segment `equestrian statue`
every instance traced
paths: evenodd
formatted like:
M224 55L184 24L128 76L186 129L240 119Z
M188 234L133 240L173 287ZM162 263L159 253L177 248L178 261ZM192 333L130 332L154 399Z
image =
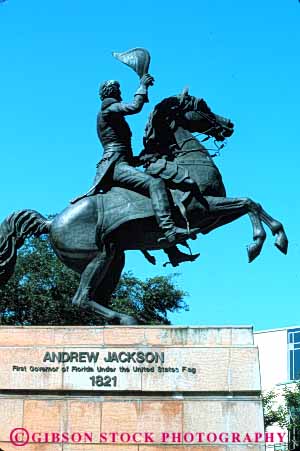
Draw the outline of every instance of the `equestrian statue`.
M194 133L205 135L205 139L214 138L215 142L222 142L233 134L234 126L231 121L212 112L204 99L191 96L185 88L181 94L166 98L156 105L147 122L143 142L144 148L138 157L133 155L131 144L131 132L125 116L139 113L148 99L148 88L154 84L154 79L148 72L150 61L149 52L141 47L124 52L112 54L120 61L132 68L140 77L140 85L131 103L122 102L120 83L115 80L109 80L101 84L99 92L102 103L97 119L97 133L104 150L93 185L88 192L73 199L68 207L50 221L34 210L23 210L12 213L0 224L0 285L6 283L13 273L17 257L17 251L28 237L48 234L54 252L65 265L80 274L80 283L72 302L79 307L91 309L109 323L125 325L138 324L144 320L111 310L108 306L111 296L119 281L125 262L125 250L141 250L150 263L156 263L148 251L162 249L168 255L170 263L174 266L186 261L193 261L199 256L185 253L178 249L177 244L188 247L188 239L196 239L197 233L206 234L247 214L253 228L253 242L247 247L249 263L253 261L261 252L266 236L264 223L276 237L275 245L282 253L287 254L288 240L282 224L267 213L261 205L248 198L227 198L221 175L210 153ZM143 165L144 170L136 168Z

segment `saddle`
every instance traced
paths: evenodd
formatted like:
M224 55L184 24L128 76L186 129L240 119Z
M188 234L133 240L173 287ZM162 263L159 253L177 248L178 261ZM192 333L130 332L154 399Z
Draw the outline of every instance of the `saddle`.
M102 240L124 223L135 220L154 216L150 198L125 188L115 187L111 187L107 192L96 195L98 211L98 215L97 236L102 236ZM154 177L162 177L166 182L167 186L175 187L190 178L187 170L179 165L175 162L168 161L164 158L160 158L146 166L145 172ZM191 193L171 188L170 190L174 206L178 208L188 227L188 222L186 212L186 204Z

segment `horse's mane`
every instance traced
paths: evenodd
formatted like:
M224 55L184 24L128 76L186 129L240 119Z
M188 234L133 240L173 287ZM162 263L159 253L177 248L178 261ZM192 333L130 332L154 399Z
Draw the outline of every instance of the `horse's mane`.
M156 104L152 112L151 112L145 128L144 141L145 146L149 146L153 143L161 142L164 136L164 140L170 133L170 126L171 124L179 114L181 105L180 104L180 100L178 96L172 96L162 100L162 101Z
M178 96L171 96L169 97L164 99L160 102L154 107L153 113L155 112L159 114L166 114L171 110L178 109L180 106L181 105L180 100Z
M198 100L194 97L189 95L181 96L174 95L164 99L155 106L149 118L145 128L144 141L144 145L148 147L153 143L164 143L179 124L182 117L185 112L195 109L195 103Z

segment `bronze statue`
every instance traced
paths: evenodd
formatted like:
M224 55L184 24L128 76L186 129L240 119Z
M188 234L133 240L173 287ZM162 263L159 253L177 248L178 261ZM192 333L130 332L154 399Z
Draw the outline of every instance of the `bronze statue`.
M108 190L113 186L118 186L150 196L156 219L167 241L174 245L165 251L168 256L170 263L174 266L187 261L193 261L201 254L185 254L176 247L175 243L178 242L187 247L186 239L189 238L189 231L181 228L176 227L172 218L168 195L164 180L136 169L135 166L141 165L140 159L133 156L131 144L131 132L124 116L136 114L141 111L145 102L148 102L148 87L154 84L154 78L147 73L150 63L150 54L146 49L136 48L125 52L112 54L118 59L133 69L140 77L140 86L136 92L132 103L127 104L122 102L120 83L115 80L108 80L100 85L99 95L102 102L101 108L97 118L97 134L104 150L103 157L97 165L97 171L92 188L85 194L76 198L70 202L75 203L84 197ZM146 251L142 251L150 263L155 264L155 259Z
M132 103L122 103L119 81L110 80L103 83L100 88L100 97L102 101L101 109L97 118L97 131L99 139L104 149L103 157L97 166L97 172L93 187L84 195L71 202L74 203L86 196L97 194L100 190L105 191L114 186L125 188L150 197L153 209L157 222L167 241L171 244L184 241L189 237L189 231L175 226L172 218L167 191L164 180L150 175L135 168L131 144L131 132L124 116L139 113L147 99L147 90L154 80L152 76L146 74L141 78L140 87L136 92Z
M48 234L54 250L63 263L81 275L80 284L73 300L73 304L92 309L111 323L134 324L141 322L142 318L135 318L113 311L107 307L110 297L118 282L125 262L125 250L142 250L149 259L148 249L165 249L176 260L176 248L173 239L169 239L176 226L175 241L182 237L183 241L189 236L193 238L199 233L206 234L247 214L251 222L253 230L253 243L248 246L249 262L253 261L261 252L266 237L263 222L276 237L275 246L286 255L288 247L288 240L282 224L265 212L261 205L248 198L227 198L221 175L207 149L192 133L197 132L221 142L232 135L234 127L230 120L214 114L203 99L192 96L185 90L182 94L166 98L155 107L146 126L143 151L139 157L145 167L145 175L131 166L132 158L129 133L127 128L127 140L122 151L118 142L117 150L109 148L110 139L106 144L103 130L109 129L106 124L100 125L100 137L103 141L105 150L103 166L92 190L55 217L52 221L48 221L36 211L28 210L13 213L0 224L0 285L8 280L14 269L18 248L22 246L24 239L31 235ZM142 88L145 92L153 79L145 73L148 69L145 59L137 57L134 64L142 80ZM110 105L118 105L116 114L120 114L119 100L115 97L108 97L115 100ZM156 205L150 187L154 179L157 189L154 194ZM145 93L138 95L140 106L145 100ZM116 97L118 85L114 82L107 85L114 88ZM135 49L137 55L144 49ZM132 175L134 181L127 184ZM160 198L168 195L161 203ZM106 160L106 152L111 152ZM103 118L100 113L100 123Z

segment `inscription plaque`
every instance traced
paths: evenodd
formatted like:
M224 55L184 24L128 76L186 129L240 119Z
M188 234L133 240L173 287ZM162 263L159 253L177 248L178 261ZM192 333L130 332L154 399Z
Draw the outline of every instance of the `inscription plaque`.
M260 393L260 379L257 348L253 344L252 328L248 327L132 327L0 327L0 407L2 414L2 424L0 432L0 447L8 451L16 448L10 443L12 430L25 429L28 442L26 449L36 451L41 445L35 442L39 439L47 451L71 450L73 446L82 450L125 451L164 451L167 447L178 451L192 447L193 451L214 450L239 451L250 445L251 451L263 450L263 420ZM54 442L59 437L69 442ZM255 437L259 437L260 443L254 444ZM72 440L83 439L75 445Z

